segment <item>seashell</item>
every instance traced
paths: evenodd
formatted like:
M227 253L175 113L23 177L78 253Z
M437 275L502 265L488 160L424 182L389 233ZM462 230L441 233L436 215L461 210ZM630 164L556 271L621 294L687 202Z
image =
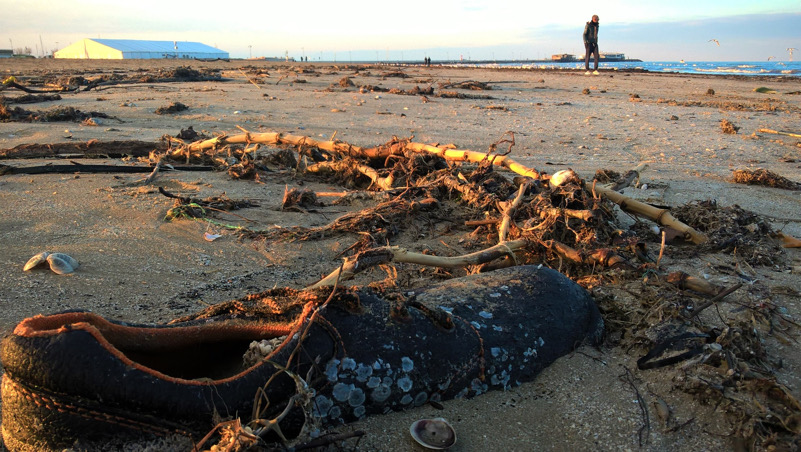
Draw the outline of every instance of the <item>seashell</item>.
M671 410L665 401L661 399L657 399L657 400L653 402L656 412L659 418L666 426L669 421L671 414Z
M62 253L51 253L49 257L51 256L55 256L55 257L63 260L69 264L73 269L73 270L77 270L80 266L80 265L77 260L70 256L66 254Z
M30 258L24 266L23 271L28 271L38 266L43 264L47 259L50 253L46 251L44 251Z
M221 237L222 237L222 235L216 234L212 234L208 232L205 232L204 235L204 239L207 241L211 242Z
M552 188L560 186L565 184L569 182L579 182L580 179L577 173L571 169L566 170L562 170L558 171L552 175L549 182Z
M436 418L432 419L423 419L416 421L411 425L410 430L411 435L415 441L426 448L440 450L449 448L455 444L456 440L455 429L443 418Z
M46 258L50 265L51 270L56 273L62 275L72 273L75 269L69 262L58 255L60 253L55 253L50 255Z

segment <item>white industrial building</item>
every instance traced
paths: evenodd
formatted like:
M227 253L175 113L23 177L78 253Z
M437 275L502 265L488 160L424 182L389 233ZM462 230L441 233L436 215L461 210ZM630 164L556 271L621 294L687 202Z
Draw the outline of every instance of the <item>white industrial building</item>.
M157 41L114 39L83 39L55 52L54 58L79 59L229 59L228 52L197 42L175 41Z

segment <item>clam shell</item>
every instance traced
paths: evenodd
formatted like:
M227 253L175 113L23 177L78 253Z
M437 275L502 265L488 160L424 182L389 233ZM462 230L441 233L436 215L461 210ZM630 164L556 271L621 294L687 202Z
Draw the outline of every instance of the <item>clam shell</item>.
M413 439L421 445L429 449L440 450L452 447L456 441L455 429L443 418L435 418L433 419L422 419L414 422L410 428L410 433Z
M73 269L73 270L77 270L78 269L80 265L77 260L70 256L66 254L62 253L52 253L49 255L63 260L69 264Z
M28 271L46 262L47 258L50 253L46 251L44 251L30 258L24 266L23 271Z
M73 273L75 269L69 262L69 261L59 256L60 253L50 254L47 258L49 264L52 271L60 275L68 274ZM65 255L60 256L65 256L72 260L75 260L70 257Z

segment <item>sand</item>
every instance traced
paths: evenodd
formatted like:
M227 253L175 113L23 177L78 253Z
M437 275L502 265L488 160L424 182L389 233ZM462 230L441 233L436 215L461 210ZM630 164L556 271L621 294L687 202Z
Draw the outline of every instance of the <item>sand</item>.
M757 78L604 71L597 77L577 71L506 70L429 67L372 67L352 65L151 61L87 62L0 60L0 75L31 83L48 75L128 74L184 65L218 70L224 81L123 84L63 95L60 101L18 105L32 111L58 105L111 115L95 127L74 122L0 122L0 151L20 145L122 140L156 141L190 126L209 135L250 132L281 132L321 139L336 138L358 146L374 146L398 136L425 143L454 144L461 149L485 151L508 132L514 132L513 159L550 173L570 167L589 180L599 168L623 171L648 162L638 186L624 189L627 196L667 207L711 198L721 206L738 205L767 219L774 229L801 238L801 198L798 191L731 183L733 170L763 168L800 183L801 146L796 138L758 132L762 128L799 132L801 121L801 81L797 78ZM89 309L105 316L133 322L164 322L216 303L275 286L305 287L340 265L339 253L357 239L345 236L314 242L252 242L205 222L163 220L173 202L156 192L156 186L200 198L216 195L259 200L262 208L237 211L258 226L321 225L358 206L328 206L312 213L276 211L286 186L301 187L289 173L265 174L259 182L236 180L221 172L174 172L162 175L155 186L136 184L144 175L118 174L0 175L0 330L7 331L24 317L70 309ZM443 416L455 426L458 439L453 451L512 450L725 450L743 445L729 436L735 425L722 409L678 388L675 369L637 370L636 362L646 348L622 346L618 337L597 348L583 347L549 367L537 380L505 392L496 391L468 400L445 401L443 411L430 406L369 418L338 430L363 429L363 439L344 443L346 450L382 451L417 450L407 431L414 419ZM751 287L761 287L790 319L801 319L799 251L786 249L780 265L748 268ZM797 342L779 339L765 328L761 337L774 363L774 377L796 397L801 397L801 360ZM727 286L738 282L734 256L724 254L697 259L673 258L670 246L663 265ZM341 87L338 82L347 75L357 84L406 89L473 80L488 83L492 90L458 92L492 99L403 95ZM44 250L66 252L80 261L82 267L72 276L59 276L47 271L22 272L22 265L33 255ZM397 239L410 248L447 252L439 235L421 231ZM74 155L66 159L13 159L0 163L17 166L99 162ZM306 180L302 187L320 191L342 191L341 187ZM177 101L190 109L159 116L154 111ZM667 422L660 420L653 405L664 400L673 415ZM386 276L379 271L359 276L353 283L363 284ZM725 119L740 128L737 134L723 134L720 123ZM422 285L431 274L421 272L407 284ZM204 231L223 235L218 241L204 241ZM8 88L0 94L10 98L24 93ZM752 304L753 294L736 298ZM763 85L776 93L754 92ZM400 69L408 78L393 76Z

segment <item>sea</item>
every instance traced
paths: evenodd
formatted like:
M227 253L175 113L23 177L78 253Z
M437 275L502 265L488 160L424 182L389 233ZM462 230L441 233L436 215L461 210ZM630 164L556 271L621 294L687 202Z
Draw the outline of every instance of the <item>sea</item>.
M601 62L598 68L619 70L628 69L645 70L650 72L700 74L759 76L780 76L801 77L801 61L727 62L709 62L699 61L693 62L624 61L620 62ZM557 63L549 62L511 62L476 64L476 66L493 67L519 67L523 69L529 68L579 70L584 69L584 62Z

